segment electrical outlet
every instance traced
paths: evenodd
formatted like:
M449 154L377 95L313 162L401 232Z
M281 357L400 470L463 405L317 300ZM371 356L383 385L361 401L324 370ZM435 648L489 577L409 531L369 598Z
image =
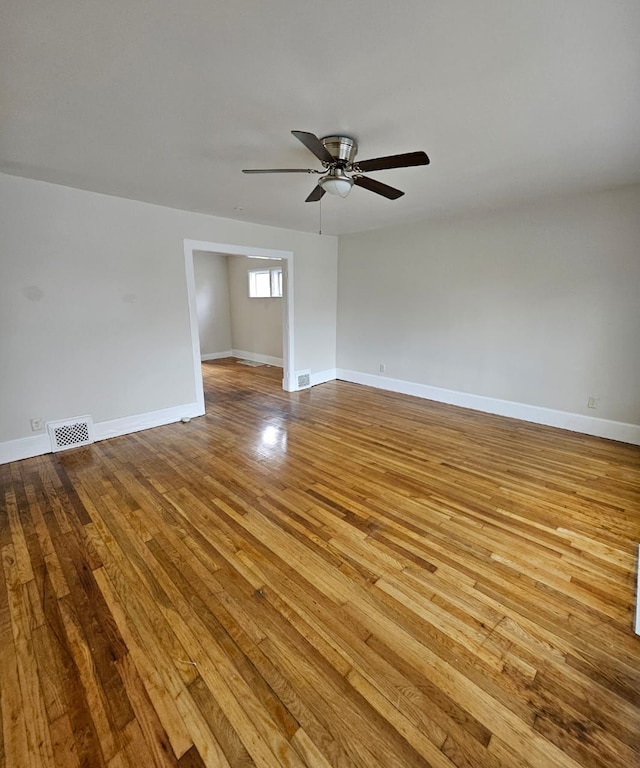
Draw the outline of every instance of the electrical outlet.
M599 397L593 396L589 396L588 401L588 408L594 409L598 409Z
M385 373L386 371L386 365L383 363L382 362L379 366L379 372L381 373Z
M41 417L33 417L30 421L32 431L36 432L43 430L43 421Z

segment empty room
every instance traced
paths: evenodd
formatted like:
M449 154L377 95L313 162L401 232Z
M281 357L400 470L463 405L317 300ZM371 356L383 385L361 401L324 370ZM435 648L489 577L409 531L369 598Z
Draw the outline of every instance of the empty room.
M45 3L40 0L9 0L3 5L0 37L0 768L377 768L629 768L640 765L640 109L640 5L632 0L372 2L213 2Z

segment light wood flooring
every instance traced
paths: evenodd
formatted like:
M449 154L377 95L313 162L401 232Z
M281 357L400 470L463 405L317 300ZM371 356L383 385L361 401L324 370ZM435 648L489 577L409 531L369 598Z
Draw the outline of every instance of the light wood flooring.
M314 767L555 768L640 766L640 638L632 633L637 543L640 539L640 448L464 410L336 381L295 394L282 393L278 368L249 368L228 360L203 364L208 414L202 418L0 467L0 711L0 764L8 768L266 766Z

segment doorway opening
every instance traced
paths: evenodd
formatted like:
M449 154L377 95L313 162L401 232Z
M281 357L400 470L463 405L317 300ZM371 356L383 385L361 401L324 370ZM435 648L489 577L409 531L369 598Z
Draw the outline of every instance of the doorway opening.
M263 264L282 266L282 365L283 371L282 386L285 391L293 391L297 389L293 360L294 338L293 334L294 322L293 279L293 252L286 251L203 241L184 240L185 265L192 349L194 381L197 402L202 414L205 412L203 378L202 380L200 334L198 324L195 275L194 270L194 253L199 252L229 256L243 256L252 259L259 259Z

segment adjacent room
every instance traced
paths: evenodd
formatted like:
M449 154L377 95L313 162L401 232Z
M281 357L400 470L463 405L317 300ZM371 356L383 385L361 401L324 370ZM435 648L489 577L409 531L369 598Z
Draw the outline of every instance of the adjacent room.
M198 0L66 4L8 0L0 30L0 768L244 767L623 768L640 765L640 141L640 7L635 1L438 2L203 3Z
M194 283L201 362L235 356L242 363L256 365L270 365L283 368L283 312L287 307L283 302L286 265L279 259L261 259L195 251L193 255Z

